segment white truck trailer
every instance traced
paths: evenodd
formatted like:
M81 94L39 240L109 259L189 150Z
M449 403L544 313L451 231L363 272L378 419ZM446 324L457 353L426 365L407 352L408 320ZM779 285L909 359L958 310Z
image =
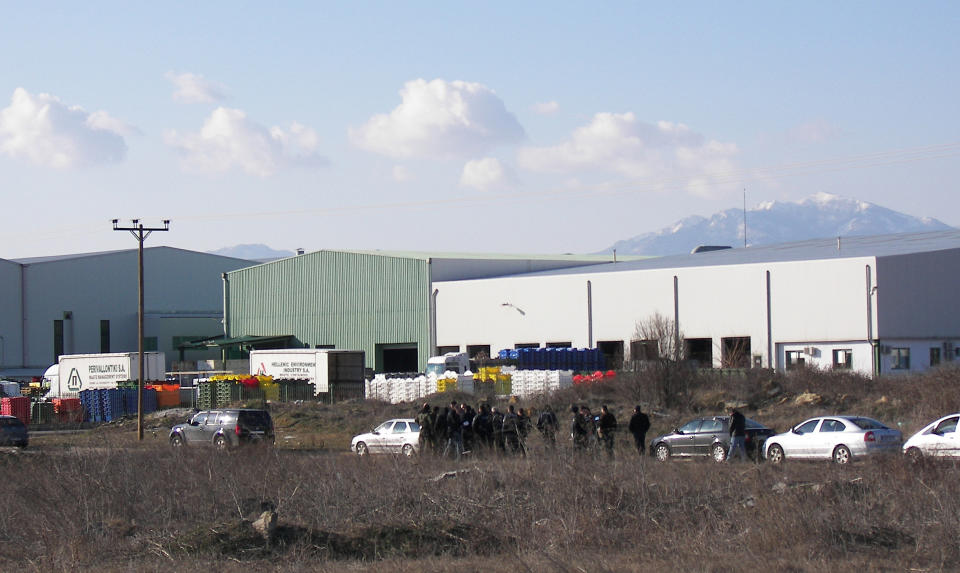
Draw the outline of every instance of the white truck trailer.
M250 374L271 376L276 379L292 379L307 380L314 383L316 395L329 393L332 386L359 388L362 393L365 376L365 352L354 350L316 349L271 349L271 350L250 350Z
M49 367L44 373L43 386L49 388L46 398L55 398L76 397L80 391L90 389L107 389L116 388L118 383L137 379L139 375L139 356L137 352L116 353L61 355L57 363ZM144 382L153 381L163 381L165 377L165 355L161 352L145 352L144 357Z

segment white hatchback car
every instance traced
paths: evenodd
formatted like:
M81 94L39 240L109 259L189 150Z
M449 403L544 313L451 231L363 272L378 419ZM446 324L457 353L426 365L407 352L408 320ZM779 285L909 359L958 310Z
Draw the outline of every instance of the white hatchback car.
M378 453L402 454L406 456L411 456L419 452L419 439L420 427L414 419L391 419L381 424L370 432L358 435L353 438L351 444L351 451L360 456Z
M825 416L806 420L789 431L769 437L764 446L764 456L773 463L779 463L788 458L821 459L830 459L840 464L849 463L853 458L875 453L899 451L903 434L898 430L892 429L874 419L857 416Z
M957 427L960 420L960 413L955 413L943 417L931 423L909 438L903 445L903 452L915 460L919 460L926 456L937 457L960 457L960 437L957 432Z

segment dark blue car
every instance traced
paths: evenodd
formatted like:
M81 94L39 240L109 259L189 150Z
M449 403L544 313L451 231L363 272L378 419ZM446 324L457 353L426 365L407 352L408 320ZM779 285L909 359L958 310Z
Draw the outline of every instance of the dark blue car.
M28 443L28 433L27 428L21 420L13 416L0 416L0 446L15 446L23 448L27 447Z

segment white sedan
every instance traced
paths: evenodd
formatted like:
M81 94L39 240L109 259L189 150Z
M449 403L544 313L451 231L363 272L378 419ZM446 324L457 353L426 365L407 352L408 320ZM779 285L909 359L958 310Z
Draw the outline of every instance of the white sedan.
M957 433L957 427L960 420L960 413L955 413L943 417L931 423L909 438L903 445L903 452L915 460L919 460L925 456L938 457L960 457L960 437Z
M412 419L391 419L381 424L370 432L358 435L353 438L351 444L351 451L360 456L377 453L383 453L402 454L406 456L411 456L417 453L419 449L419 440L420 426Z
M831 459L840 465L848 463L855 457L882 452L899 451L902 438L901 431L890 428L880 422L870 418L855 416L825 416L806 420L789 431L769 437L764 446L764 456L773 463L779 463L788 458L809 459Z

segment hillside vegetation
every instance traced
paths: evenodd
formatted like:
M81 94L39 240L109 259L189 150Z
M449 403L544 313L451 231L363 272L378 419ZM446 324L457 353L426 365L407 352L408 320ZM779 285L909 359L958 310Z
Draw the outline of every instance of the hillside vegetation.
M534 434L528 457L466 457L462 462L434 458L356 457L346 452L350 437L393 415L412 416L418 405L356 402L334 405L271 405L277 425L278 448L237 450L220 456L205 450L174 451L165 445L164 423L154 420L143 444L130 439L135 424L113 424L79 436L36 439L26 453L0 456L5 485L0 491L0 566L5 570L180 570L202 568L224 571L290 570L349 571L392 569L398 571L524 570L528 571L753 570L939 570L960 568L960 488L954 463L912 465L900 456L863 460L846 467L810 462L718 464L707 461L660 463L631 451L629 435L619 436L615 458L575 454L565 442L557 453L549 453ZM725 405L738 404L745 414L782 432L805 417L822 413L853 413L872 416L903 429L905 437L937 416L960 409L960 371L948 367L925 374L871 381L855 375L804 371L781 375L759 370L738 374L649 371L622 375L602 384L575 387L519 406L538 408L547 402L563 413L572 404L609 405L624 426L635 403L654 413L649 439L697 413L718 413ZM265 511L277 520L266 537L257 530ZM432 404L450 403L450 394L429 399Z

